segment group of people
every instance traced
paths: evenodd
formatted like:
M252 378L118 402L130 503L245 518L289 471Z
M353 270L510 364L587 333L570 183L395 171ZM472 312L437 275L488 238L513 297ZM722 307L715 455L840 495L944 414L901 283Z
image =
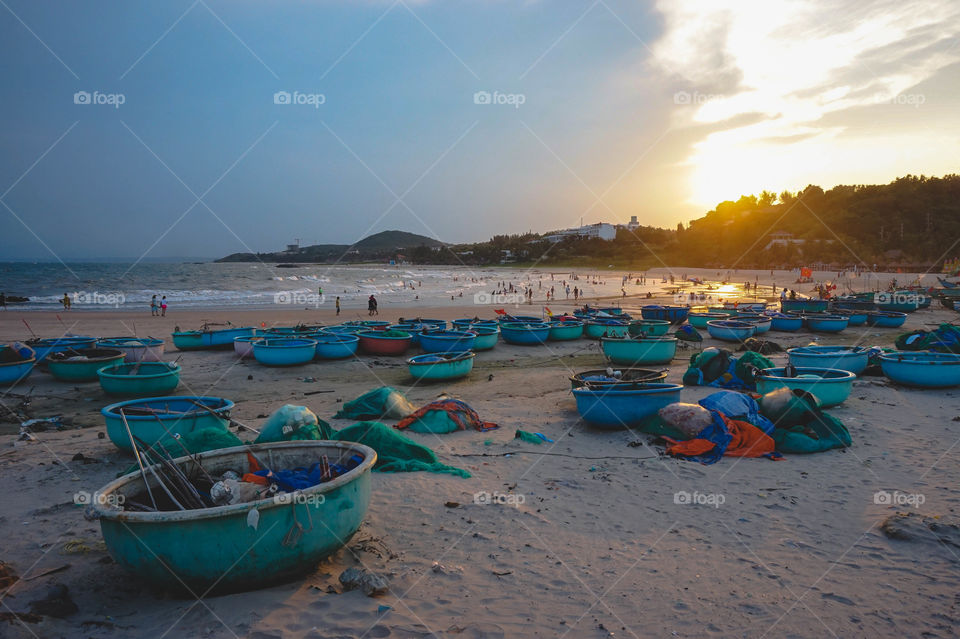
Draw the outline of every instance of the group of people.
M158 295L153 295L151 301L151 315L165 317L167 306L167 299L164 294L158 301Z

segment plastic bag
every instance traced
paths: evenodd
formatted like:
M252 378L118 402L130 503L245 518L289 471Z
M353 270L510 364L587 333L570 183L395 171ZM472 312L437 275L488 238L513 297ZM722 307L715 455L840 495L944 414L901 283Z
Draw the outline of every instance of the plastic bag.
M778 428L784 428L807 423L817 414L821 402L812 394L801 389L790 389L783 386L762 396L759 402L760 410L763 415L775 423Z
M661 408L658 412L659 417L664 421L667 426L677 429L688 439L694 438L704 429L713 424L713 418L708 410L697 404L691 404L677 402Z

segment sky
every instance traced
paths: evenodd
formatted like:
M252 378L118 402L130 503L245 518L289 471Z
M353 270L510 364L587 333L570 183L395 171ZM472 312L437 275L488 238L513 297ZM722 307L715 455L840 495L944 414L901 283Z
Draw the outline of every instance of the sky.
M350 243L377 231L401 229L449 242L482 241L495 234L545 231L601 221L623 224L634 214L645 224L669 227L701 216L718 202L765 189L777 192L817 185L884 183L902 175L956 173L960 148L960 4L954 0L789 0L456 0L166 0L162 2L1 0L2 95L0 116L0 259L151 259L279 250L287 243Z

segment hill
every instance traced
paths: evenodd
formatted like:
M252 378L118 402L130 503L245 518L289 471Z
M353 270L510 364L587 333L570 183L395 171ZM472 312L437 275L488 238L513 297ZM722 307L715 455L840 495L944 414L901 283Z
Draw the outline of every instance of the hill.
M256 261L289 263L348 262L395 259L398 253L423 247L429 250L445 246L443 242L422 235L396 230L388 230L366 237L353 244L325 244L302 247L293 251L289 250L265 253L235 253L216 260L216 262L247 262Z

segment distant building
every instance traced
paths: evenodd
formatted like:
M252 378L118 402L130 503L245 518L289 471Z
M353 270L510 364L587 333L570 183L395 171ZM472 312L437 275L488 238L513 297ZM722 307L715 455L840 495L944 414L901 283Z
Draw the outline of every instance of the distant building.
M571 237L584 238L598 238L607 241L615 240L616 234L616 229L613 224L603 223L589 225L557 231L544 236L542 239L555 243Z
M286 245L285 253L298 253L300 250L299 239L295 243Z
M633 215L630 220L626 226L627 230L631 231L635 231L640 225L637 216Z
M763 250L768 250L774 246L778 246L785 247L792 244L797 245L801 245L805 243L805 239L798 239L794 238L792 233L779 231L770 234L768 243Z

